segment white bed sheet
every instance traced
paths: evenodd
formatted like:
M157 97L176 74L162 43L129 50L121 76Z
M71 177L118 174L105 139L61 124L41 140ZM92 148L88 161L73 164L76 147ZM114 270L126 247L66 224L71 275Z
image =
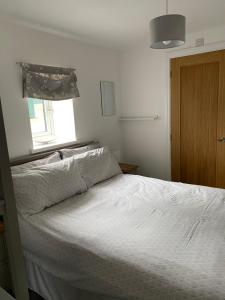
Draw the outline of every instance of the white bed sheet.
M119 297L147 300L152 299L225 299L225 190L169 182L133 175L119 175L113 178L95 186L85 193L74 197L25 219L20 218L20 225L25 256L46 271L76 287Z
M26 267L28 278L28 285L30 289L40 295L43 299L48 300L121 300L121 299L87 291L79 289L73 286L72 286L62 279L58 278L44 270L39 266L34 263L28 259L26 259Z

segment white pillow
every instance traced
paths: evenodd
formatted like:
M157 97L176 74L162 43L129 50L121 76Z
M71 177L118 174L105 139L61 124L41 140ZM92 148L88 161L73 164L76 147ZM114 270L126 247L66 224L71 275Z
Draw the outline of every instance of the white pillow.
M89 151L79 155L75 156L75 158L78 162L80 173L82 177L87 184L88 188L99 182L100 182L122 173L117 161L113 155L107 147L104 147Z
M81 193L87 191L87 187L80 175L77 162L73 157L65 160L47 165L35 168L23 173L12 175L14 186L14 190L17 203L17 207L19 212L24 215L29 215L37 213L43 210L43 209L68 198L78 193Z
M60 150L60 154L61 153L63 159L71 157L75 155L81 154L85 152L89 151L93 149L96 149L100 147L99 142L98 144L97 142L86 146L81 147L72 149L65 149L67 148Z
M59 152L55 152L47 157L46 158L33 161L23 164L15 166L12 166L11 169L12 174L17 174L25 172L35 167L44 165L56 162L61 161L60 155Z

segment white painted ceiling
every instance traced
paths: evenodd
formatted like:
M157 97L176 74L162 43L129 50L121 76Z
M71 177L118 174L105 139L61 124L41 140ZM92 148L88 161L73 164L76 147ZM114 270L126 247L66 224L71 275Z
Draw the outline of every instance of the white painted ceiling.
M148 26L149 20L165 12L165 0L0 0L0 15L27 24L49 31L56 32L72 37L98 44L110 47L120 48L136 44L145 39L148 35ZM205 30L221 25L225 25L225 0L169 0L169 13L177 13L184 14L187 18L187 33Z

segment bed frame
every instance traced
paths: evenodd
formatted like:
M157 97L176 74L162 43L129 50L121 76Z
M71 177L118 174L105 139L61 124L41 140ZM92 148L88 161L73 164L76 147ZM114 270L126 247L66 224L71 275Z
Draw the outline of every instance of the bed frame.
M53 149L45 151L40 152L36 154L32 154L19 157L14 159L10 161L10 166L13 166L22 164L40 159L44 158L50 155L55 152L59 151L62 149L72 149L79 148L81 147L99 143L98 141L88 141L86 142L79 142L71 144L66 146L56 147ZM42 297L31 290L29 288L29 294L30 300L46 300L42 298Z
M52 149L44 151L42 151L36 154L32 154L23 156L10 160L10 166L14 166L22 164L33 161L47 157L55 152L59 151L66 148L67 149L73 149L81 147L99 143L98 141L89 141L85 142L79 142L71 144L67 146L63 146L56 147Z

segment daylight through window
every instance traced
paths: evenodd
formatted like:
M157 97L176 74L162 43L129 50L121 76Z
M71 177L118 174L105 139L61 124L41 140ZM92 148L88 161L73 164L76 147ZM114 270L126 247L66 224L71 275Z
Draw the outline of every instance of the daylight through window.
M51 101L29 98L28 103L29 115L34 149L45 147L48 145L61 144L74 141L76 140L75 127L74 116L73 101L72 99L60 101Z

